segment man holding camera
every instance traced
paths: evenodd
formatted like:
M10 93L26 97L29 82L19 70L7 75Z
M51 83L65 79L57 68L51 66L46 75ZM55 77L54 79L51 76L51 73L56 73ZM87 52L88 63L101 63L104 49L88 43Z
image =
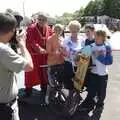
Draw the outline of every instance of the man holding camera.
M18 42L19 47L21 51L21 54L22 56L19 55L12 49L7 45L13 36L15 32L16 24L17 23L15 17L11 15L6 13L7 14L0 13L0 119L3 120L19 120L18 110L17 97L18 90L17 88L17 84L16 73L18 73L23 70L27 71L27 72L32 70L33 69L33 65L31 57L25 45L24 34L22 33L18 33L16 37L16 39Z

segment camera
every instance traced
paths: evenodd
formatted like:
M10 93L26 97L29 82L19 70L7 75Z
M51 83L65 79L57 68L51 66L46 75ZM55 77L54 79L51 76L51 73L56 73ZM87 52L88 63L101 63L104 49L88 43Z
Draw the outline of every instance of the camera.
M18 14L20 13L13 13L13 14L16 19L17 23L15 32L9 43L10 43L11 48L17 53L18 43L18 41L16 39L16 35L17 33L21 33L22 31L22 29L20 29L20 23L23 19L24 18L20 15Z

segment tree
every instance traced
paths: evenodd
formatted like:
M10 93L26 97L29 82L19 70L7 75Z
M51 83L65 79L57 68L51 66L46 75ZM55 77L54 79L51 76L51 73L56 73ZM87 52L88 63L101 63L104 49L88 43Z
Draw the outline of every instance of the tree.
M90 1L86 7L84 11L84 16L90 16L94 13L93 12L94 7L93 9L94 3L94 1Z
M90 1L86 7L84 11L84 16L92 16L103 15L104 7L103 9L104 4L103 6L103 0L97 0L93 1Z
M70 13L65 12L65 14L64 12L62 16L56 16L56 23L60 23L64 25L68 25L68 24L72 19L73 21L73 15L74 14Z
M66 25L72 20L78 20L78 21L83 23L83 24L85 23L85 19L84 16L94 16L96 18L97 18L96 16L99 16L106 15L110 17L116 18L120 18L120 0L93 0L95 1L91 0L85 8L81 8L73 13L74 14L70 13L65 13L61 16L56 16L56 23L60 23Z
M48 24L51 25L55 25L56 21L56 19L51 17L49 17L48 20Z
M116 18L120 18L120 0L110 0L112 1L108 0L103 0L104 2L104 14L109 16L112 17Z
M86 7L84 11L84 16L96 16L105 15L116 18L120 18L120 0L97 0L93 1L90 1Z
M73 18L74 20L78 20L80 23L81 19L81 18L84 14L84 8L82 7L81 6L80 10L75 11L73 14Z

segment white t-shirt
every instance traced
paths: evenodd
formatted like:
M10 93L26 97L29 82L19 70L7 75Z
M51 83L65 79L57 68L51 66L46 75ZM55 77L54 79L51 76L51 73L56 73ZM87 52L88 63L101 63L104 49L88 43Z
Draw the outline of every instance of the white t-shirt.
M92 64L96 66L94 66L92 67L91 72L98 75L103 76L108 74L108 70L106 65L102 64L101 62L97 60L95 55L93 53L92 58ZM92 45L92 52L97 51L104 51L104 55L106 55L106 46L105 45L97 46L94 42Z
M81 40L78 36L78 40L79 41L75 42L71 40L71 36L69 37L68 38L64 40L64 46L66 50L69 55L69 57L68 55L65 59L71 62L72 62L73 65L75 65L74 60L74 58L77 52L81 51L81 49L82 49L84 44L82 40L82 38Z

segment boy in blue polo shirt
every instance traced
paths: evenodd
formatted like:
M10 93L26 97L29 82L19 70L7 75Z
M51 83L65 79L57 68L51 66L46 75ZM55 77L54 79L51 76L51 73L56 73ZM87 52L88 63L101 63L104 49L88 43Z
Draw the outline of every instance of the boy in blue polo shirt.
M105 97L106 97L106 92L108 77L108 71L107 66L112 64L113 62L112 51L110 45L106 43L106 33L104 31L100 30L96 32L95 37L95 43L91 44L92 50L92 61L93 67L91 69L89 77L88 94L85 100L82 105L82 108L86 108L86 109L88 113L92 110L93 110L93 113L92 118L96 117L97 114L97 118L94 120L99 120L101 116L101 114L103 110Z

